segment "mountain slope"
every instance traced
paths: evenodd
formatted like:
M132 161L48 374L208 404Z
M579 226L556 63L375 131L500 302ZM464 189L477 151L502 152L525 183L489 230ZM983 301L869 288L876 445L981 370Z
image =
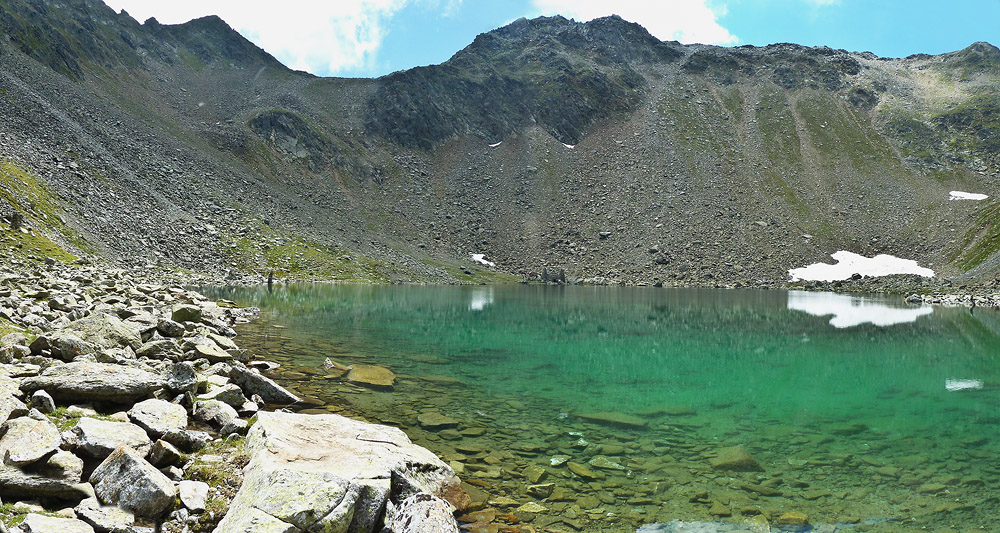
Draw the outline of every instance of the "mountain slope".
M583 24L556 17L520 21L481 36L442 65L417 68L373 80L321 78L289 70L212 16L173 27L114 13L98 0L69 0L58 3L2 0L0 9L0 77L1 147L4 159L44 185L51 207L43 211L27 202L6 202L26 215L28 225L79 254L93 253L130 266L157 264L232 275L250 272L330 279L471 281L497 279L498 273L469 261L469 253L486 253L507 274L564 269L572 277L609 281L757 285L783 282L788 268L819 260L839 249L914 258L944 274L988 279L1000 271L997 202L1000 51L985 42L951 54L896 59L788 44L730 48L660 42L638 26L612 16ZM991 194L986 202L948 201L950 189ZM28 185L9 176L0 182L13 200L27 195Z

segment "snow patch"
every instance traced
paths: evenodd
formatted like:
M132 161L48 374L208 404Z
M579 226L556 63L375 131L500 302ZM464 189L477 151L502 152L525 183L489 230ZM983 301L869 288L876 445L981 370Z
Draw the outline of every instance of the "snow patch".
M949 200L970 200L979 201L988 199L990 197L988 195L977 193L971 193L960 191L950 191L949 196Z
M499 142L487 145L491 148L494 148L500 146L502 143L502 141Z
M565 144L567 143L562 143L566 148L570 149L574 149L575 147L575 145Z
M919 317L933 313L933 307L926 305L918 307L892 307L884 303L860 297L833 293L822 293L802 291L788 291L787 309L800 311L819 317L833 315L829 323L837 329L852 327L867 323L881 327L914 322Z
M493 262L489 261L485 259L485 254L470 254L472 261L491 267L495 267L497 265Z
M983 383L981 380L973 379L956 379L946 379L945 384L946 391L978 390L983 388Z
M788 271L792 281L829 281L846 280L854 274L859 274L863 276L882 276L896 274L914 274L926 277L932 277L936 274L930 268L920 267L916 261L904 259L885 254L880 254L870 258L847 251L838 251L830 256L838 262L836 264L818 263L799 268L792 269Z

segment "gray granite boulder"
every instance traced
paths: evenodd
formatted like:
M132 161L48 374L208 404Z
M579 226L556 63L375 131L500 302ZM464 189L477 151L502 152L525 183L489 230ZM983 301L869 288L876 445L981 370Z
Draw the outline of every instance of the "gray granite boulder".
M8 420L4 425L5 432L0 440L0 456L5 464L13 466L24 466L29 465L55 453L59 448L61 441L59 430L51 421L44 417L40 420L28 417L21 417L12 420Z
M68 518L60 518L31 513L27 515L20 527L24 533L95 533L93 527L85 522L79 520Z
M15 498L20 500L34 498L53 498L69 500L80 500L92 495L92 487L86 483L72 483L58 479L25 473L19 468L0 464L0 495Z
M128 346L135 350L142 345L140 329L134 326L127 324L115 315L108 313L96 312L70 323L66 329L75 334L83 340L103 348L112 348L118 346Z
M407 498L399 505L387 527L391 533L459 533L458 525L453 514L454 509L447 501L432 495L424 493L418 493Z
M104 506L95 498L89 498L80 502L74 510L78 518L91 525L99 533L115 533L128 531L135 521L134 514L114 506Z
M84 461L71 452L67 451L58 451L46 460L44 464L39 467L38 471L45 476L62 480L71 483L81 483L84 466Z
M273 404L285 405L299 402L299 398L270 379L246 367L240 363L234 363L229 374L230 380L241 387L246 394L259 396L266 402Z
M199 400L217 400L238 409L242 407L248 400L239 386L231 383L229 383L218 387L212 388L209 392L198 397Z
M129 419L135 424L142 428L152 437L159 438L166 432L173 429L184 429L188 423L187 412L183 406L159 399L148 399L134 405L128 412Z
M143 517L155 518L164 514L172 505L177 494L173 482L129 447L122 445L115 449L91 474L90 479L97 497L106 504L114 505Z
M73 430L77 443L77 449L81 452L98 459L106 457L121 445L126 445L142 457L146 457L152 446L152 442L144 429L134 424L124 422L110 421L86 417L80 419Z
M202 318L202 310L199 306L191 304L177 304L172 307L171 320L178 323L191 322L200 322Z
M67 401L88 400L109 401L119 403L130 402L148 397L152 392L165 386L167 382L162 376L127 366L107 363L81 362L74 362L47 368L38 376L26 378L21 383L21 390L29 393L42 389L50 393L54 398Z
M232 406L217 400L196 401L193 411L193 416L197 419L208 423L218 428L222 428L235 423L239 418L238 414Z
M253 457L245 470L246 478L217 532L243 531L242 527L251 522L278 527L270 518L300 524L320 524L333 530L349 520L347 531L370 532L379 526L390 497L396 505L410 495L423 492L439 496L454 506L464 508L469 502L453 470L428 450L413 444L400 429L356 421L336 415L312 415L270 412L261 412L247 437L246 445Z
M206 446L211 440L211 435L203 431L195 430L182 430L172 430L168 431L162 436L162 440L171 444L183 451L190 453L200 450Z

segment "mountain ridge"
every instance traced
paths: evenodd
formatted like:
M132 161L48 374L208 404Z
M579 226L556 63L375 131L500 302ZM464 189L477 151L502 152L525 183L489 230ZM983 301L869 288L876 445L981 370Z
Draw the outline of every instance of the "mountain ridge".
M480 36L446 62L370 79L321 78L289 70L215 17L173 26L138 22L93 0L56 3L0 1L0 28L11 38L0 45L4 156L51 191L52 215L28 207L24 185L7 178L7 204L26 215L31 227L79 253L95 254L122 264L180 267L232 276L268 273L317 279L468 282L517 279L522 273L564 268L572 278L606 282L773 287L784 282L787 269L823 259L838 249L915 258L946 275L988 280L997 273L997 154L999 53L984 42L947 54L878 59L873 54L787 44L728 48L657 41L639 26L614 17L581 23L558 17L519 21ZM948 202L952 188L991 194L987 202ZM45 34L41 23L62 38L37 48L28 37ZM470 253L485 253L499 265L495 270L469 261Z

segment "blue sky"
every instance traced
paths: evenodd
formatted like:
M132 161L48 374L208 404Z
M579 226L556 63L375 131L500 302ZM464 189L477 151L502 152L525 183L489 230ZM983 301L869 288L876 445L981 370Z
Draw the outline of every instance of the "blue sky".
M900 57L915 53L941 53L961 49L976 41L987 41L1000 46L1000 0L634 0L393 0L271 1L251 0L175 0L168 2L145 0L104 0L115 10L125 9L140 22L151 16L168 25L211 14L217 15L288 66L326 76L373 77L416 66L443 62L480 34L522 17L559 14L582 21L614 13L640 24L660 39L726 45L764 45L781 41L873 52L882 57Z

